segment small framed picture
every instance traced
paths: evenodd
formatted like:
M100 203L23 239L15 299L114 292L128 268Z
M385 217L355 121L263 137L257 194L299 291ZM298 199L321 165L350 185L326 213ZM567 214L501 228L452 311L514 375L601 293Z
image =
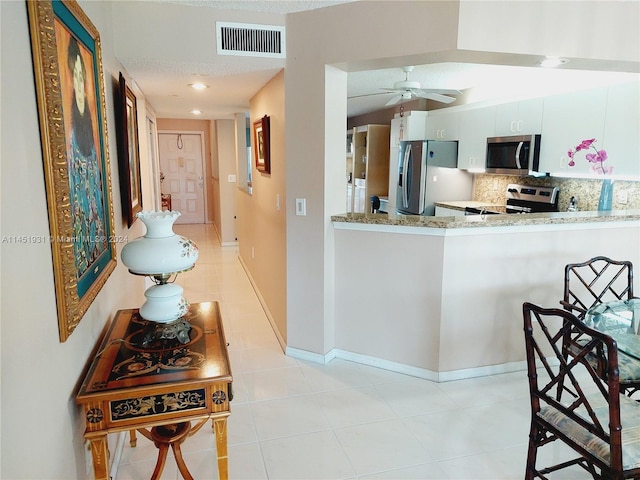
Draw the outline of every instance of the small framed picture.
M124 76L120 72L119 79L119 95L117 109L117 126L118 154L123 215L130 227L136 219L136 214L142 210L142 200L138 136L137 115L137 104L135 95L126 83Z
M270 174L270 133L270 117L266 115L253 123L254 139L254 153L256 161L256 169L261 172Z

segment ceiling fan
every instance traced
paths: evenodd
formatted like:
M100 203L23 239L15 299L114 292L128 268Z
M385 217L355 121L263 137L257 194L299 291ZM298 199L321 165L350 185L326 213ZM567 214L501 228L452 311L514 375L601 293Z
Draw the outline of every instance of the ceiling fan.
M448 95L458 95L462 92L458 90L446 89L434 89L422 88L419 82L409 80L409 73L413 71L414 66L406 66L401 68L405 73L405 79L394 83L393 88L382 88L385 92L349 97L354 98L375 95L385 95L391 93L396 93L384 106L396 104L402 100L408 100L415 97L428 99L447 104L454 102L456 99Z

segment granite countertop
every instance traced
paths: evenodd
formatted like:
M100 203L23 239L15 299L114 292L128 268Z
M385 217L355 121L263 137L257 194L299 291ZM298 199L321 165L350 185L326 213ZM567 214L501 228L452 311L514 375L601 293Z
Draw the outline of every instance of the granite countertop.
M338 223L370 224L436 228L469 228L486 227L561 224L630 221L640 221L640 210L613 210L608 212L592 211L563 212L520 214L488 215L475 215L454 217L450 216L441 216L443 217L394 214L348 213L332 216L331 221Z
M453 201L435 202L434 205L437 206L457 210L464 211L466 207L479 208L485 208L494 211L505 212L505 205L488 202L469 200L465 200L463 201Z

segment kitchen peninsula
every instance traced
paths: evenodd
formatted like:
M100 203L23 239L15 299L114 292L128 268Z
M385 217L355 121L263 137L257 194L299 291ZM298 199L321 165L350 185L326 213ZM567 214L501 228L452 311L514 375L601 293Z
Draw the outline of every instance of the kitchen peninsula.
M335 242L335 318L336 356L437 381L445 381L525 369L525 356L522 329L522 303L526 301L549 307L558 307L563 293L563 268L568 263L582 261L598 255L628 260L640 266L640 210L615 210L610 212L591 211L505 215L433 217L386 214L347 214L332 216Z

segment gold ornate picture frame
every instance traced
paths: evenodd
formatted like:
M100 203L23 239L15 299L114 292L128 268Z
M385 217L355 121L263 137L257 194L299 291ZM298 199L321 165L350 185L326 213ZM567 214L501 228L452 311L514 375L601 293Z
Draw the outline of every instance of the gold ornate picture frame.
M116 257L105 99L100 39L97 29L74 0L27 0L35 83L39 116L53 264L60 341L64 343L76 327L116 266Z
M127 220L129 228L135 222L137 213L142 211L142 196L137 115L137 101L135 95L126 82L124 75L120 71L119 78L119 93L116 110L117 124L118 158L121 197L123 217Z

